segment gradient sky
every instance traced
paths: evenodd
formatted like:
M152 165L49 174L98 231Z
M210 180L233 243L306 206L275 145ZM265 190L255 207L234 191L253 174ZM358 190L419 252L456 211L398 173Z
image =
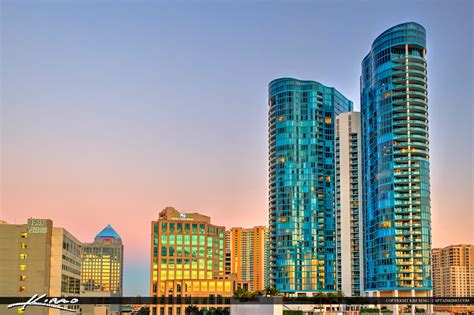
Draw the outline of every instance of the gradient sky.
M434 246L474 242L473 203L473 1L403 1L308 2L241 1L237 2L65 1L5 1L1 2L1 200L0 219L23 224L28 217L52 218L56 226L63 226L83 241L90 241L109 222L125 242L125 295L148 295L149 241L150 223L164 206L174 206L183 211L197 211L211 216L213 223L228 226L267 225L267 83L281 75L314 80L337 88L359 108L359 86L360 64L375 37L388 28L401 22L417 21L427 28L430 113L433 239Z

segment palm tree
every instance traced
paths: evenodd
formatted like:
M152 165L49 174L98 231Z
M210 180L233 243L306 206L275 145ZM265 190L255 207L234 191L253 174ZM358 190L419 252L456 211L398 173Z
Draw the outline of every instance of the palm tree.
M265 295L268 296L279 296L279 292L277 288L272 286L267 286L264 290Z
M199 308L195 305L188 305L185 309L186 314L194 315L198 315L199 313Z

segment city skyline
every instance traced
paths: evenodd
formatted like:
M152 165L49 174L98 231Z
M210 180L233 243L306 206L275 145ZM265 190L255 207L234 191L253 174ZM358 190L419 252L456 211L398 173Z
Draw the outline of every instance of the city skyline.
M124 294L146 294L148 281L148 223L167 205L212 216L214 223L225 227L268 225L267 186L267 123L266 86L269 81L284 76L317 81L337 88L355 104L355 110L359 110L359 82L360 64L374 38L389 27L412 19L424 25L428 34L428 73L429 77L433 239L433 248L458 243L472 243L472 177L465 171L472 156L472 130L468 120L472 114L472 94L466 98L461 91L471 91L472 79L464 70L470 68L458 60L445 61L453 51L442 46L457 43L466 49L456 49L456 53L472 64L472 58L467 55L472 44L472 19L462 6L471 4L460 1L447 13L451 17L440 26L436 17L446 3L437 2L424 13L421 5L415 7L411 17L396 9L392 18L380 18L371 24L357 25L360 35L351 43L351 33L338 25L328 34L319 30L323 22L303 22L308 28L303 34L292 37L296 28L277 28L279 36L273 35L270 21L248 39L249 30L260 22L264 12L278 18L285 10L304 15L284 2L269 10L264 4L256 4L256 14L235 10L233 14L211 3L205 4L214 14L221 9L223 17L207 21L187 7L145 4L131 8L125 3L112 7L100 5L98 15L109 13L103 20L87 10L87 5L74 5L80 17L71 18L73 10L61 3L24 6L7 2L2 4L3 63L2 108L2 200L0 218L10 223L23 222L29 217L51 218L83 241L89 241L95 231L110 223L122 235L125 248ZM271 49L266 36L275 42L281 37L296 47L301 44L306 50L286 48ZM184 39L181 45L159 28L149 31L152 25L175 30L178 38ZM84 24L84 19L92 21L97 30L95 34L85 33L77 28ZM121 16L135 21L129 28L114 30ZM129 56L120 50L122 40L131 47L140 47ZM165 17L162 10L187 21L181 26ZM241 18L243 30L234 30L227 18ZM451 103L471 114L459 116L445 105ZM238 69L242 64L227 57L238 58L241 54L248 63L242 71ZM71 39L98 46L97 50L86 49ZM349 42L349 51L341 52L335 47ZM323 39L317 43L308 43L305 35ZM347 4L341 8L344 13L359 9ZM163 46L149 43L152 35L157 36ZM156 23L146 8L164 19ZM58 23L65 23L65 16L70 18L63 30L58 29ZM336 15L335 7L326 5L331 14ZM208 79L208 83L198 81L202 74ZM456 143L450 142L450 136L460 140ZM233 35L233 41L226 36L226 31ZM340 63L336 72L330 68ZM220 24L224 30L214 30ZM458 42L460 35L466 42Z

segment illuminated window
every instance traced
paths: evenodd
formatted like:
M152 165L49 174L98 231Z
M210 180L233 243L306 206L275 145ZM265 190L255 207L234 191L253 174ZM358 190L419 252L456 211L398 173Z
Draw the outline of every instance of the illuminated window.
M284 163L285 161L285 157L281 157L277 160L281 163Z
M23 232L20 234L21 238L27 238L28 237L28 233L27 232Z
M26 265L24 264L20 264L20 270L24 271L25 269L26 271Z
M281 122L285 120L285 117L284 116L280 116L278 119L279 122Z
M328 117L325 118L325 123L331 123L332 122L332 118Z
M25 281L26 280L26 276L24 275L20 275L19 279L20 277L20 281Z
M20 255L20 259L25 260L27 258L27 254L23 253L21 254Z
M24 312L24 310L20 307L18 307L18 314L23 314Z
M25 243L21 243L21 247L22 249L26 249L27 248L27 244Z
M22 292L26 290L26 286L20 286L19 288L19 292Z

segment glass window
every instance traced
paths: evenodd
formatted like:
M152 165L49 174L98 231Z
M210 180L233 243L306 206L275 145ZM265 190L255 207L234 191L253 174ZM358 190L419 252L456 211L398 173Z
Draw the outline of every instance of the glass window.
M197 234L197 224L192 224L192 232L193 234Z
M28 233L27 232L23 232L20 234L21 238L27 238L28 237Z
M189 223L185 223L184 233L189 233L190 231L190 224Z
M162 246L161 249L161 255L163 256L167 256L167 248L164 246Z
M200 229L200 234L205 234L205 225L203 224L201 224L199 225Z
M169 229L170 233L174 233L175 231L175 223L170 222L169 225Z
M177 223L177 231L178 233L182 233L182 223Z
M167 232L167 222L162 222L161 227L162 232Z
M161 243L166 245L167 243L167 235L163 234L162 236L161 234Z

